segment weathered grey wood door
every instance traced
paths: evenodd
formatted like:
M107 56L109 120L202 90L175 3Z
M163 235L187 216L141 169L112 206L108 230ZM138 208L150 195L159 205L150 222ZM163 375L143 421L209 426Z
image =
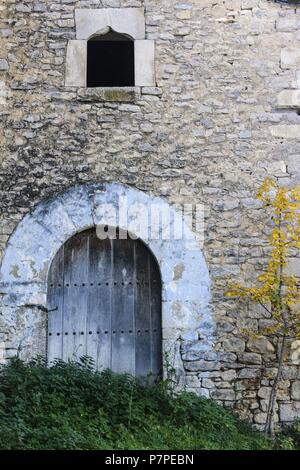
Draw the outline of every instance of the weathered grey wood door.
M64 244L55 256L51 266L48 281L48 362L58 358L65 360L78 358L87 355L93 358L97 369L109 368L116 372L127 372L136 376L144 376L150 373L159 377L162 367L161 300L161 280L158 266L154 257L148 248L139 240L109 240L100 240L97 236L94 228L75 235Z

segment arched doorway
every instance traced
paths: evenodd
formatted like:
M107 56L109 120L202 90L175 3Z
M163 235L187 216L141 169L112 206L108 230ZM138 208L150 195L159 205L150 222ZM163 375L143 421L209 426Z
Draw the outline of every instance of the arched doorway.
M0 285L1 289L0 306L7 330L14 333L5 340L5 347L10 353L20 351L20 357L27 359L46 354L47 298L48 275L52 261L63 243L67 242L75 234L94 226L116 225L121 219L116 218L114 224L110 218L111 211L125 212L121 225L124 230L129 230L139 236L150 249L158 263L162 285L162 304L163 358L167 355L171 358L173 368L184 377L186 373L181 353L183 344L186 350L193 349L198 340L202 351L210 353L214 351L216 327L210 304L210 281L205 259L196 237L183 220L183 237L179 240L172 231L169 239L162 237L163 231L158 238L150 236L146 236L138 228L142 219L151 220L151 211L153 207L158 208L162 214L169 213L171 222L178 217L173 207L165 200L128 186L115 183L94 183L85 185L76 185L49 199L42 201L20 221L10 238L4 253L0 268ZM102 211L106 206L110 210Z
M159 269L156 260L150 250L139 240L125 239L111 239L99 240L94 228L79 233L70 238L58 251L51 264L48 280L48 362L58 358L65 360L78 358L87 355L93 358L97 369L109 368L118 373L127 372L135 376L145 376L149 374L160 376L162 371L161 279Z

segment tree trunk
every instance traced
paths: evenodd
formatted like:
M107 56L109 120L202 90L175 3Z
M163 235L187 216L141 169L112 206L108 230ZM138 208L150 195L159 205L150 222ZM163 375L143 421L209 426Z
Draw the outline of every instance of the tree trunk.
M273 433L273 423L274 409L276 401L278 385L280 381L282 375L282 371L284 359L286 342L286 334L288 323L285 310L283 307L283 291L282 293L283 285L283 271L284 261L282 247L280 244L280 251L279 278L278 294L279 300L279 310L281 318L284 328L284 333L282 339L281 347L279 352L277 373L272 386L270 395L269 400L267 412L267 417L264 431L266 435ZM279 229L279 233L280 241L281 243L281 232L280 232L283 220L282 209L280 209Z
M277 395L278 385L281 379L285 352L286 340L286 335L284 335L282 341L281 348L280 348L278 365L277 372L276 376L273 383L270 395L268 404L267 417L264 431L266 435L273 433L273 423L274 409Z

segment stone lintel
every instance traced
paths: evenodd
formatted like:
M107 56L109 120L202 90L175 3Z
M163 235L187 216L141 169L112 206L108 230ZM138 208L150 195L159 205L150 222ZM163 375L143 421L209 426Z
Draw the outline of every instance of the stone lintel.
M103 8L101 9L75 9L76 38L88 40L91 37L109 27L113 30L119 33L127 34L134 39L145 39L145 27L144 8Z

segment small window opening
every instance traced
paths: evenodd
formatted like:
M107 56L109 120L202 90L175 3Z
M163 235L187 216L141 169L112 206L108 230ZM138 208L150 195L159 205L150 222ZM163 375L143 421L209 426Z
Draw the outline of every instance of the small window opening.
M117 87L134 86L134 41L129 37L110 30L107 34L100 36L96 36L90 39L87 44L87 87Z

